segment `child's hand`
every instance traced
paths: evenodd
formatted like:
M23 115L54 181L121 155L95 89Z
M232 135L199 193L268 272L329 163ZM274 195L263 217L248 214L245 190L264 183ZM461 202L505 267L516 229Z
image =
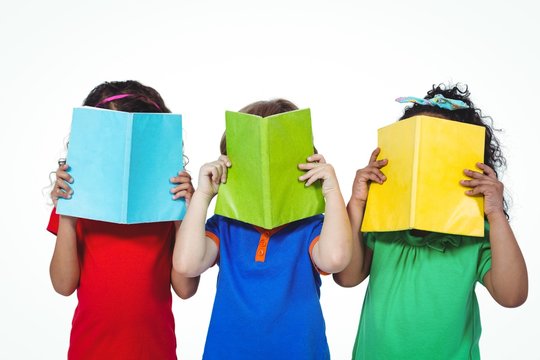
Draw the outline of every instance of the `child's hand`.
M307 171L305 174L299 177L299 181L305 181L305 186L309 186L316 181L322 179L322 191L325 198L329 194L335 190L340 190L334 169L331 164L327 164L324 158L321 154L315 154L307 157L308 163L298 164L299 169Z
M205 164L201 167L199 175L198 186L197 191L201 192L211 198L217 194L220 184L226 182L228 168L231 167L231 163L226 155L221 155L218 160L210 163Z
M369 189L369 184L374 181L381 184L387 179L380 169L387 165L388 159L376 160L380 152L380 148L376 148L372 153L368 165L364 168L357 171L353 184L351 198L364 203L366 202Z
M461 180L460 182L463 186L472 188L464 193L470 196L475 196L481 194L484 196L484 211L486 216L497 213L497 212L504 213L503 197L504 185L497 178L495 171L488 166L482 163L476 163L477 167L484 172L482 173L467 169L464 170L464 174L472 178L472 180Z
M67 184L73 182L73 178L67 173L68 168L69 170L69 165L65 164L60 165L55 174L56 176L56 180L50 194L52 200L55 208L57 205L58 198L70 199L73 192L72 188Z
M175 200L181 197L185 199L188 205L194 191L192 183L190 174L184 170L179 172L177 176L170 178L170 182L174 184L179 184L173 188L169 191L173 194L173 199Z

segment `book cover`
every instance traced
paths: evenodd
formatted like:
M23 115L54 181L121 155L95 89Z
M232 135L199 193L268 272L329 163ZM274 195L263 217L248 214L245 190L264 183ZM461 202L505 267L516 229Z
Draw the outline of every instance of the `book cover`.
M173 186L168 179L183 169L182 144L182 115L166 113L133 113L88 107L80 107L73 110L72 124L68 148L67 162L70 167L68 171L75 181L71 184L73 194L71 199L59 199L57 209L58 214L116 223L127 224L179 220L183 218L186 209L184 199L173 200L170 190Z
M226 112L226 128L227 152L232 164L228 172L228 181L220 186L216 203L215 213L264 228L270 229L324 212L324 200L319 181L307 187L298 178L305 172L298 169L298 164L307 162L306 158L314 153L310 109L304 109L279 114L263 118L255 115L235 112Z
M396 231L410 229L415 229L459 235L484 236L484 222L483 197L472 197L465 195L466 189L459 182L467 177L463 174L464 169L476 169L476 162L483 162L485 134L485 129L479 126L427 116L415 116L395 123L378 130L378 145L381 149L378 159L388 159L388 164L382 170L388 179L383 184L371 183L362 228L364 232Z

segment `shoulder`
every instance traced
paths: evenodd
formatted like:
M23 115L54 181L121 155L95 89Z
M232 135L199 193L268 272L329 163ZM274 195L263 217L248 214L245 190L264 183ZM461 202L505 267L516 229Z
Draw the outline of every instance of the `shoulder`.
M251 228L254 226L249 224L241 222L237 220L215 214L207 219L205 227L207 231L213 232L215 233L223 231L234 231L235 229L246 228Z
M306 218L299 220L286 224L286 228L290 231L298 231L308 229L313 229L318 227L321 228L324 221L324 217L322 214L318 214L320 215L317 215Z
M324 215L320 214L303 219L302 219L292 223L290 224L300 227L308 227L321 225L324 221Z
M324 216L320 214L307 218L303 219L287 224L286 228L286 232L290 234L296 234L300 236L305 235L307 238L312 239L320 234L324 220Z
M209 225L213 225L220 226L227 225L227 226L240 224L242 223L238 221L221 215L215 214L211 216L211 217L207 219L206 224Z

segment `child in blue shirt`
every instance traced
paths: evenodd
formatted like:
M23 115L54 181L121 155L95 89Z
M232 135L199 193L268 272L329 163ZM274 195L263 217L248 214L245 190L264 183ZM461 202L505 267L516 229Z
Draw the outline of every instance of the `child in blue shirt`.
M203 359L330 359L329 351L325 333L325 325L319 300L321 283L319 272L335 273L344 269L349 263L352 246L352 235L344 202L333 167L319 154L311 155L304 164L299 164L300 169L307 172L298 179L287 179L283 181L305 181L305 185L309 186L318 180L322 180L322 189L325 200L325 216L319 215L297 221L272 229L264 229L218 215L212 217L205 223L208 206L218 191L219 185L227 180L227 169L232 165L226 154L225 136L221 145L222 156L216 161L203 165L200 171L198 187L193 196L185 217L178 231L173 258L173 267L187 277L197 277L215 263L219 266L216 295L204 352ZM285 99L253 103L239 111L264 117L298 109L295 105Z

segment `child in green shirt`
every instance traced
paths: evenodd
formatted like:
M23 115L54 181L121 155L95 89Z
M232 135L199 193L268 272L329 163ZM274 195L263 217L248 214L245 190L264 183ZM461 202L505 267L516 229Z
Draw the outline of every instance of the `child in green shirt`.
M407 108L401 120L420 114L482 126L486 128L486 141L484 163L477 163L478 170L464 169L464 173L470 180L461 180L468 196L483 196L486 225L485 237L462 236L413 230L362 234L360 230L370 182L383 184L386 178L382 170L387 163L387 159L376 160L380 150L376 149L371 155L368 166L357 171L350 200L347 207L353 232L353 256L348 268L334 276L335 282L344 287L354 287L370 276L353 353L353 359L480 359L479 344L481 329L478 305L474 289L477 281L485 286L496 301L504 307L518 307L526 301L528 290L528 283L526 265L507 218L507 205L503 195L503 184L498 180L497 169L506 165L499 143L486 119L470 100L468 90L455 86L448 89L440 85L430 90L424 99L404 98L399 102L414 102L413 106Z

